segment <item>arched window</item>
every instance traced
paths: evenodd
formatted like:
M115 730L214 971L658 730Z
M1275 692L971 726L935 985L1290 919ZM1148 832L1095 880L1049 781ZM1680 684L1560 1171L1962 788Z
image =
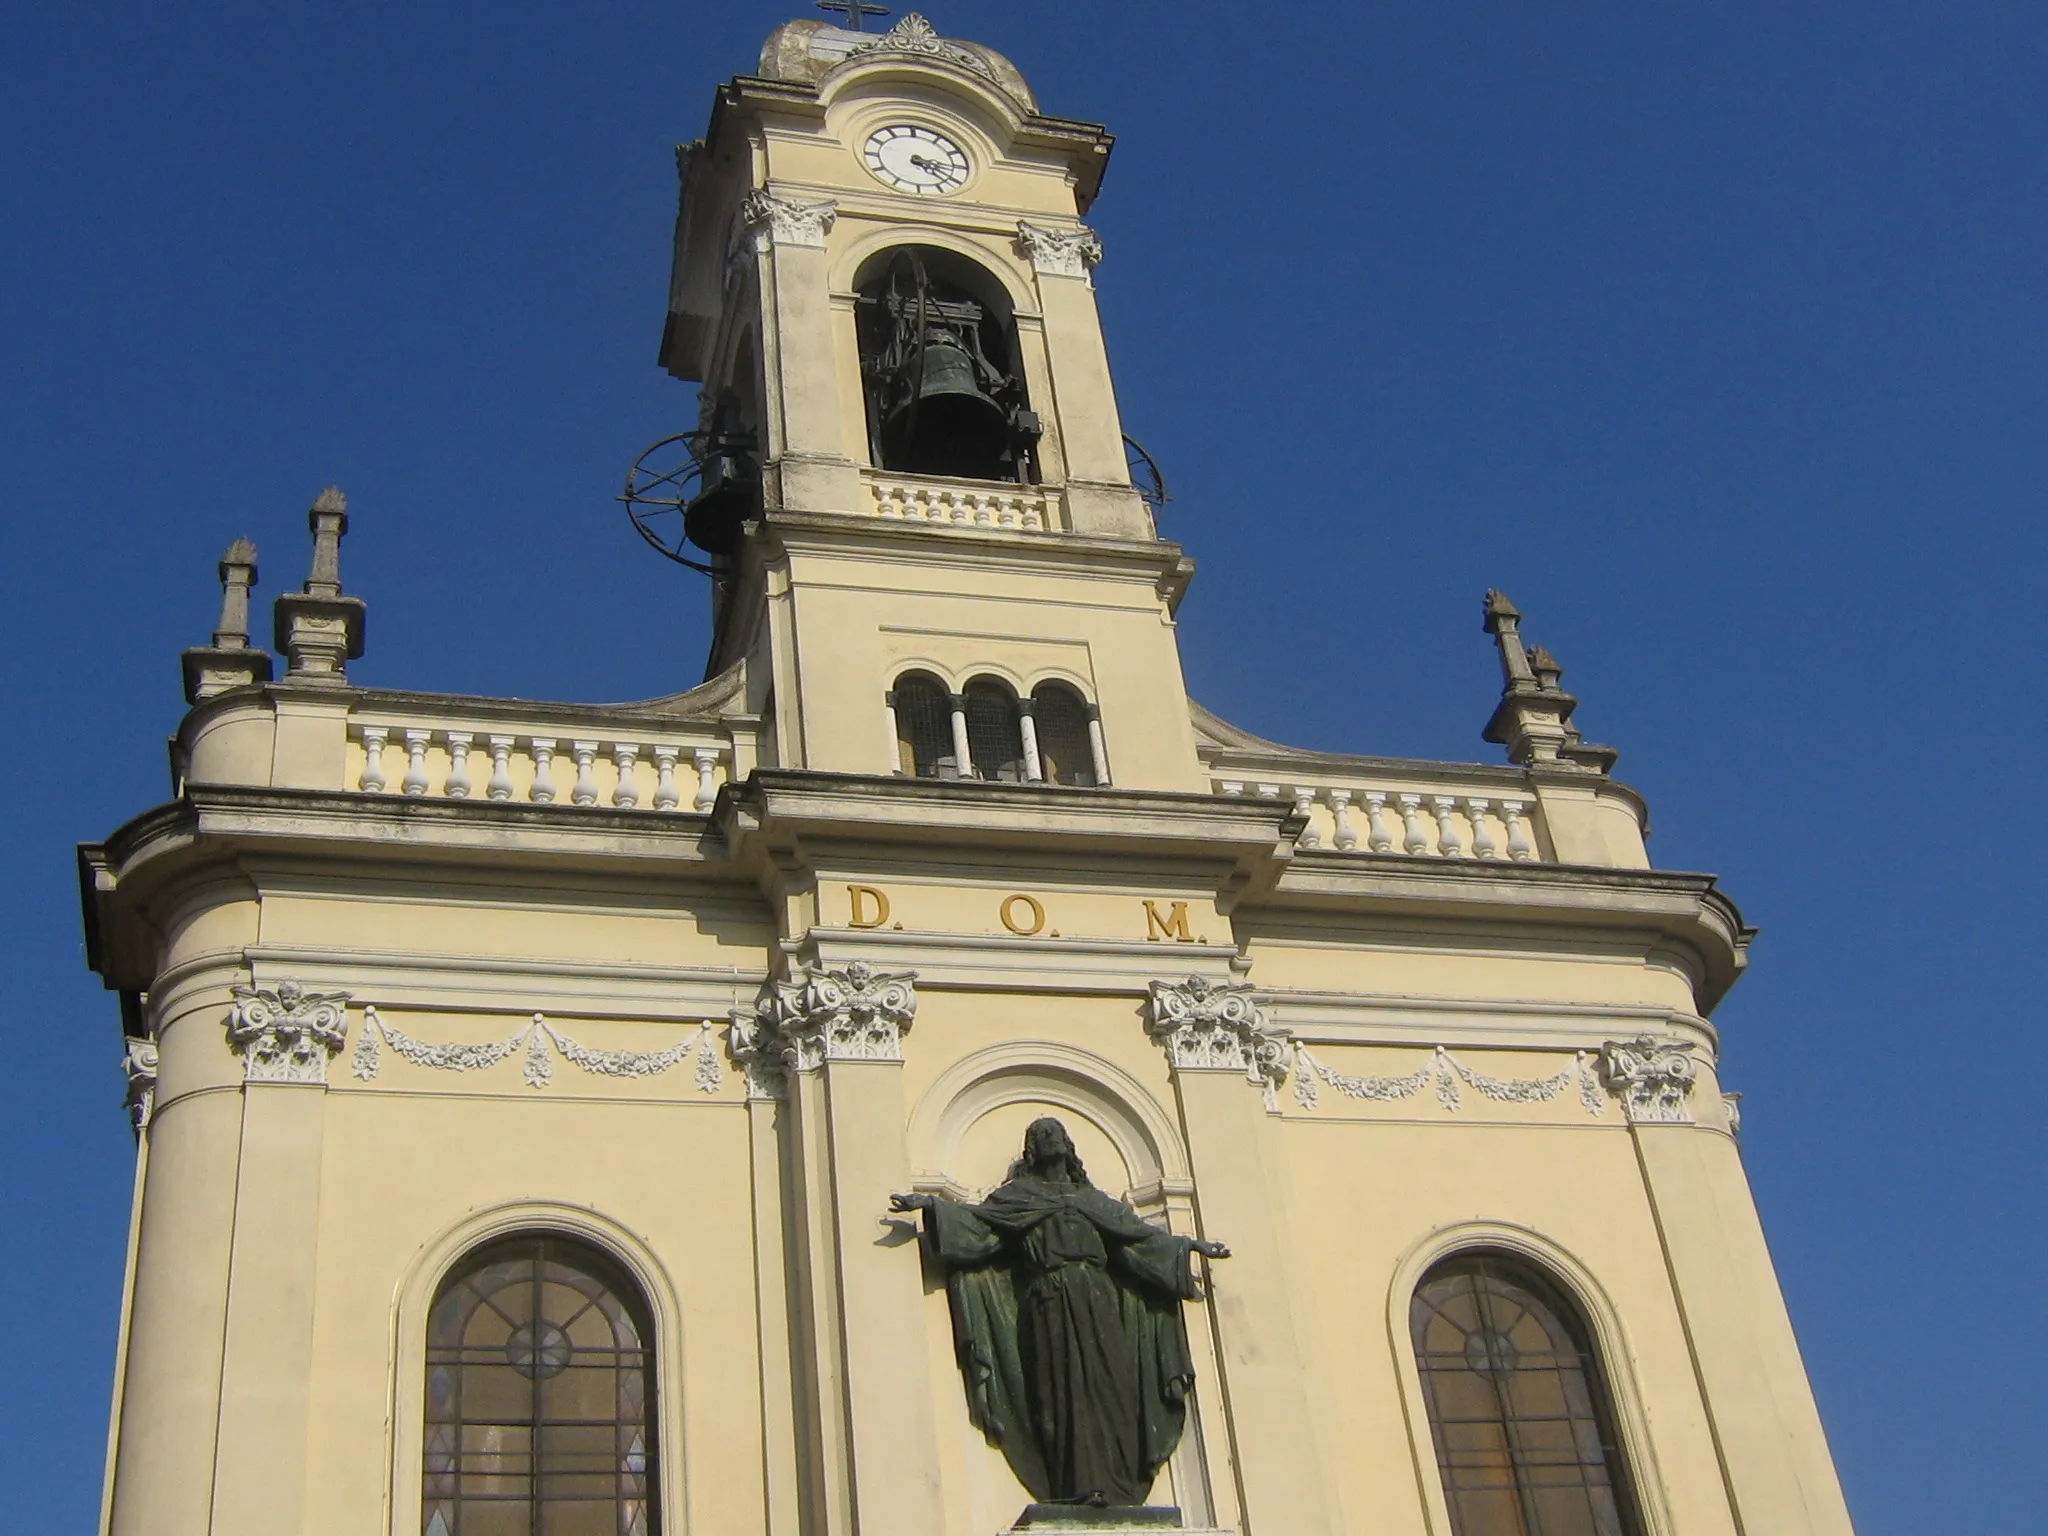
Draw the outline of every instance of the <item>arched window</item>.
M1020 782L1028 778L1017 697L1006 684L986 676L969 682L964 691L966 725L973 770L980 779Z
M1043 779L1063 785L1091 786L1098 783L1090 740L1088 708L1078 693L1061 683L1047 682L1032 690L1034 723Z
M466 1258L443 1283L429 1318L422 1536L659 1536L651 1323L637 1289L617 1265L582 1243L551 1235L525 1235L486 1246Z
M1431 1269L1411 1302L1411 1333L1445 1494L1456 1536L1640 1536L1641 1531L1598 1361L1585 1322L1563 1291L1522 1262L1498 1253L1462 1253Z
M954 777L958 770L951 720L951 702L946 688L935 678L923 673L909 673L898 679L887 700L895 723L899 771L923 777Z

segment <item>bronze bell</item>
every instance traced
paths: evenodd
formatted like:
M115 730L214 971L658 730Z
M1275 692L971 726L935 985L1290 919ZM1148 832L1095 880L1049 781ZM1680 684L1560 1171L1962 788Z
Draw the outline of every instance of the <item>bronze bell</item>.
M744 523L761 517L761 481L748 454L722 444L704 458L699 493L684 510L685 535L693 545L715 556L728 556L737 548Z
M883 431L888 459L923 473L970 478L994 478L1011 444L1010 413L979 386L975 365L965 350L948 337L936 336L921 348L900 374L902 396L885 418Z

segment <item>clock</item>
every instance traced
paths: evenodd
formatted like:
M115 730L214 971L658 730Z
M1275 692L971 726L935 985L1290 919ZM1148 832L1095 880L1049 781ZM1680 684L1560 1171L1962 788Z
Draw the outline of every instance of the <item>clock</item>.
M944 135L923 126L900 124L881 127L867 137L862 152L863 161L872 175L895 190L917 196L938 196L958 190L966 182L971 164L962 150Z

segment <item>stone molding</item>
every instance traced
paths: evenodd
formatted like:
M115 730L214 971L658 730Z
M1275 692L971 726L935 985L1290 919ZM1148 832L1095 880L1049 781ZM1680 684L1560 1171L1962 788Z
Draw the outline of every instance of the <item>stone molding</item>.
M1178 1071L1234 1071L1261 1088L1269 1102L1289 1073L1289 1038L1256 1003L1251 982L1213 982L1198 975L1175 981L1150 981L1147 1032L1165 1047L1171 1065Z
M1621 1099L1631 1123L1692 1124L1689 1100L1700 1068L1690 1053L1695 1049L1690 1042L1661 1040L1646 1034L1627 1042L1609 1041L1601 1048L1601 1071L1609 1088Z
M226 1021L228 1041L244 1061L245 1082L325 1084L328 1062L342 1049L347 1029L346 1007L351 995L345 992L309 993L295 981L282 981L272 990L235 984L231 990L237 1000Z
M778 245L822 249L837 217L836 203L830 200L807 203L780 197L761 188L748 193L739 206L738 234L757 254Z
M1102 242L1095 231L1085 226L1054 228L1020 220L1017 227L1016 243L1038 274L1085 278L1104 256Z
M752 1009L735 1008L729 1035L731 1055L747 1073L750 1095L774 1094L778 1080L790 1072L813 1072L826 1063L848 1061L901 1062L901 1036L911 1028L916 1012L915 972L877 972L863 961L844 966L800 969L791 982L770 984Z
M935 61L940 60L961 66L992 80L996 78L993 68L973 50L940 37L928 19L918 12L908 12L887 32L869 40L854 44L848 51L848 59L858 59L878 54L901 53Z
M126 1081L126 1105L134 1130L139 1134L147 1128L153 1112L159 1061L158 1048L153 1040L128 1036L122 1065Z

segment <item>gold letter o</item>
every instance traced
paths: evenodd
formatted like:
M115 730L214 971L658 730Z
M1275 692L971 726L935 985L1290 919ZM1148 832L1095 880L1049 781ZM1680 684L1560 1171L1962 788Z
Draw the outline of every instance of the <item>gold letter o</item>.
M1006 929L1013 934L1020 936L1034 936L1042 930L1046 921L1046 914L1040 902L1032 896L1019 893L1005 898L999 909L999 916ZM1013 907L1020 902L1029 906L1029 924L1022 925L1013 917Z

